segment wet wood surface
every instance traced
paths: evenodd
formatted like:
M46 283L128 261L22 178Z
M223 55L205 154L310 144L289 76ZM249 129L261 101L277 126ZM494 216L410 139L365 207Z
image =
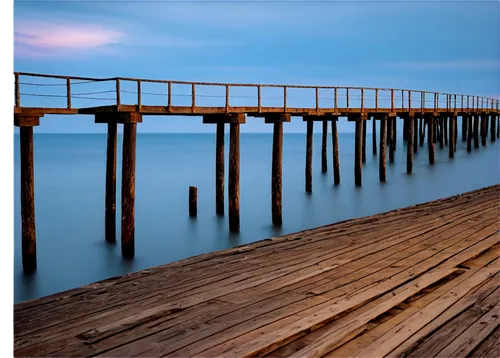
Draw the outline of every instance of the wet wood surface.
M115 356L231 357L270 356L325 356L332 357L424 355L437 352L442 356L466 356L480 351L483 357L498 347L498 322L500 263L499 202L500 184L460 195L368 217L346 221L202 255L91 284L72 290L14 305L14 356Z

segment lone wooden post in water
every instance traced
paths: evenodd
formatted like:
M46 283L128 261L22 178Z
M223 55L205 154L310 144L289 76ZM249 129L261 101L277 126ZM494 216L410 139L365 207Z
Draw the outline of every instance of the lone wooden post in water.
M274 127L273 130L273 141L272 164L272 182L271 180L272 194L271 204L272 210L272 219L273 225L282 226L282 161L283 139L283 122L290 122L291 119L290 114L273 114L271 115L266 115L265 120L266 123L272 123Z
M224 215L224 183L225 179L224 156L224 138L225 122L218 122L216 125L216 215Z
M327 139L328 123L325 119L322 123L322 169L322 173L326 173L327 171Z
M332 139L333 161L334 183L336 185L340 184L340 176L339 155L338 142L337 121L338 117L336 116L332 116L331 124L332 132Z
M192 217L196 217L197 215L197 187L191 186L189 188L189 216Z
M380 123L380 143L379 166L379 179L382 183L386 181L386 141L387 127L387 117L385 116L381 118Z
M109 242L116 242L116 161L117 139L117 122L108 122L106 165L105 200L105 240Z
M364 120L357 118L355 121L355 159L354 163L355 183L356 186L362 186L362 153L363 145L362 141L363 131L363 124Z
M407 174L411 174L412 172L412 168L414 137L413 133L414 129L414 116L410 115L407 120Z
M34 195L34 156L33 133L33 127L39 125L39 116L26 116L14 115L14 125L19 127L20 149L20 164L21 168L20 173L21 181L20 185L21 195L22 244L22 257L23 269L25 273L30 273L35 271L37 267L36 244L35 210Z

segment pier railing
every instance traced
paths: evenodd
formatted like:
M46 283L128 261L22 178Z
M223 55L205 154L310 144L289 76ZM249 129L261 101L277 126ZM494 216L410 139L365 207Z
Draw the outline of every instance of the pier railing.
M139 109L146 104L170 108L177 105L190 106L193 114L198 107L216 107L223 108L229 113L233 107L254 106L259 113L265 107L281 108L284 113L291 108L330 109L334 112L341 108L346 109L357 108L362 113L366 110L373 112L422 111L435 110L451 112L488 111L499 112L499 99L467 94L447 93L407 89L346 86L319 86L198 82L129 78L124 77L100 78L65 76L15 72L15 108L45 107L49 98L56 105L47 107L63 110L72 110L100 105L136 105ZM32 100L44 98L42 106L40 101Z

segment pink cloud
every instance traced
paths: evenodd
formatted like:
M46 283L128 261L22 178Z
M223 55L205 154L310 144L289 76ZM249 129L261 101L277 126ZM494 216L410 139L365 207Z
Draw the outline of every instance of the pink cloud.
M16 54L21 55L33 56L35 54L42 54L49 55L54 51L63 51L67 50L76 51L82 51L112 44L119 42L123 35L121 32L95 25L81 24L59 24L37 23L29 23L19 22L14 24L14 36L15 50Z

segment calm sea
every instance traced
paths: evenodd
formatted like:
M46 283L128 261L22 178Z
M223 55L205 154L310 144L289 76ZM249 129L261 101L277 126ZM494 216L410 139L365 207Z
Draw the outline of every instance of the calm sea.
M14 134L14 200L14 301L18 302L43 296L111 277L196 255L347 219L365 216L444 197L499 183L499 141L492 144L488 138L487 146L468 153L460 137L454 160L448 159L448 149L436 149L436 165L429 167L426 144L414 157L413 176L406 175L406 149L399 132L394 164L387 162L387 183L381 184L378 179L378 158L372 155L371 133L367 137L367 155L363 170L363 188L354 187L354 134L339 134L340 152L341 184L335 188L333 182L331 136L328 136L328 173L321 174L321 134L315 134L313 154L313 194L308 196L304 191L305 134L285 134L283 157L283 227L276 230L271 224L271 184L272 134L241 134L240 207L241 231L239 235L229 234L227 218L215 216L215 134L138 134L136 180L136 256L132 261L121 258L119 219L116 245L104 241L104 202L106 134L35 134L35 193L38 271L27 277L22 272L19 172L19 138ZM188 218L188 188L191 184L198 187L198 216L195 220ZM119 134L118 144L117 193L117 219L120 218L121 138ZM226 176L229 138L226 137Z

